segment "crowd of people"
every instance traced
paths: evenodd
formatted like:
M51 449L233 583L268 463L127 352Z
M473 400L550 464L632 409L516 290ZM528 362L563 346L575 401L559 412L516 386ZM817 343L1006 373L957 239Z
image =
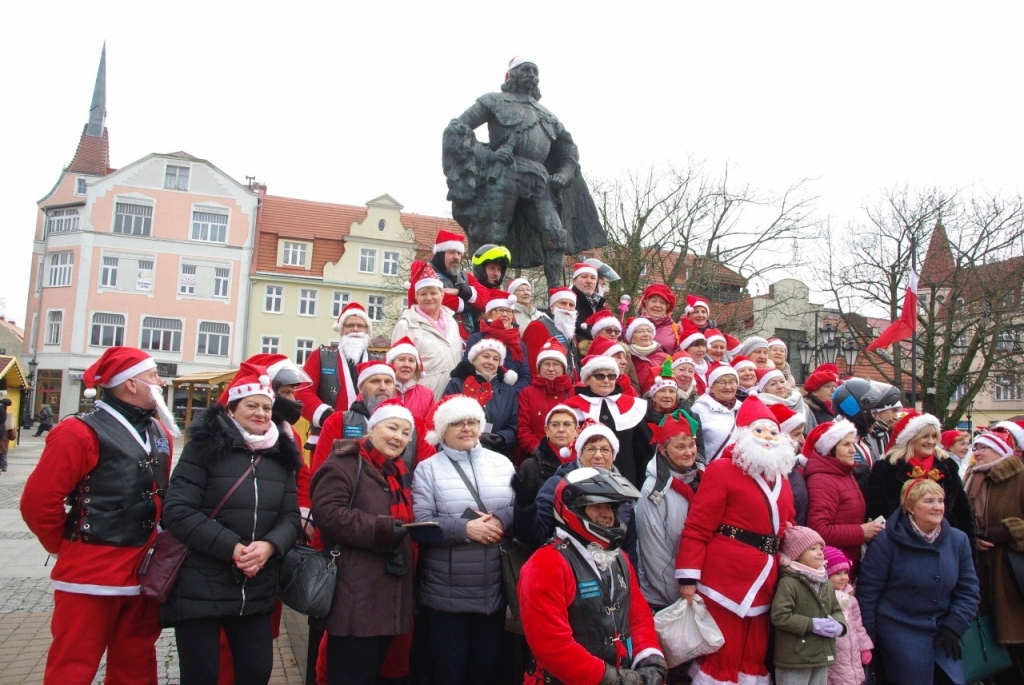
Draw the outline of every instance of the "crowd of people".
M900 390L819 365L797 386L781 339L734 338L716 328L708 301L689 295L678 321L676 296L661 284L640 293L638 316L622 320L607 309L603 295L615 273L595 259L574 265L571 287L553 288L541 310L526 279L505 280L511 256L503 246L483 245L464 271L464 238L441 231L431 260L411 265L408 302L382 359L369 354L373 323L359 304L347 304L334 323L341 342L315 350L301 368L283 355L259 354L244 362L218 402L189 425L189 440L171 469L176 430L151 356L135 348L111 347L82 377L90 392L104 388L95 410L55 425L21 499L24 519L49 552L58 555L52 574L55 599L46 683L90 683L106 650L108 683L156 683L155 640L162 628L174 628L183 683L267 683L281 611L275 596L280 558L298 543L336 554L337 588L329 616L310 622L307 683L566 683L652 685L663 683L863 683L964 683L959 640L979 614L994 617L997 640L1009 647L1016 663L1004 682L1021 682L1024 599L1011 574L1012 555L1024 550L1024 425L1005 421L975 436L941 429L938 418L902 407ZM700 596L725 639L721 649L669 670L653 622L653 613ZM161 526L190 550L175 585L163 605L141 596L135 570Z

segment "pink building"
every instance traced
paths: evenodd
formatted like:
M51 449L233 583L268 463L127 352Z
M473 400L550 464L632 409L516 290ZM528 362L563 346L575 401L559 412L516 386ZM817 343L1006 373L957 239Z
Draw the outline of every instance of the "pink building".
M105 51L99 66L90 114L72 163L63 170L55 186L39 201L24 352L38 362L34 411L47 401L59 417L88 408L92 404L82 396L81 373L110 345L142 347L153 355L165 380L180 375L233 368L244 358L249 269L258 195L208 162L183 152L148 155L118 170L110 169L108 133L104 125Z

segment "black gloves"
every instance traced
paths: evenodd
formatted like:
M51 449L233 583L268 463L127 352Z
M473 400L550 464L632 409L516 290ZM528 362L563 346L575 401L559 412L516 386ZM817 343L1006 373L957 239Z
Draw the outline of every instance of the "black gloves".
M394 525L392 539L392 547L397 547L408 533L408 529L404 527L401 521L395 520Z
M938 631L934 639L934 645L937 650L942 650L950 657L959 660L962 656L962 651L959 636L950 628L946 626L939 626Z
M656 655L652 655L637 662L635 672L642 676L644 685L662 685L665 681L667 677L667 662L660 656Z
M388 555L385 569L388 574L396 576L402 576L411 571L411 567L402 548L401 542L408 533L408 529L402 526L401 522L397 520L394 523L392 542L392 546Z
M516 495L516 503L520 506L527 506L535 501L540 485L539 479L532 479L529 481L523 481L518 473L514 473L511 480L511 486Z
M645 685L643 677L635 671L628 669L618 669L606 664L605 673L599 685Z
M479 437L480 443L485 448L494 451L499 451L505 448L506 444L505 440L501 435L493 433L481 433Z
M471 287L465 282L457 284L456 288L458 291L458 297L463 300L468 304L473 296L473 291Z

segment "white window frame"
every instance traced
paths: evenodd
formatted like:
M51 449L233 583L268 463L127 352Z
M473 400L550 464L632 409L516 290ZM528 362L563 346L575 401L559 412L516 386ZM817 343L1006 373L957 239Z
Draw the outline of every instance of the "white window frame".
M89 339L89 346L99 348L108 348L114 346L123 346L124 342L127 325L127 315L119 312L93 311L90 316ZM108 345L103 342L103 330L108 327L113 329L113 339L112 344ZM100 316L121 317L121 323L109 322L96 323L96 316ZM99 342L93 343L95 329L99 326ZM118 328L120 332L118 337Z
M306 266L307 251L308 243L291 241L283 241L282 254L282 265L305 268Z
M180 353L184 329L184 323L181 319L170 317L143 315L140 324L140 348L151 352ZM147 331L155 332L159 335L160 347L153 347L153 333L150 333L148 342L146 338ZM152 324L171 322L176 322L179 327L177 328L154 325L147 326L147 320ZM170 347L163 347L164 341L169 337Z
M230 221L230 213L226 208L192 205L191 224L189 235L191 241L223 245L228 244L228 228ZM223 217L223 223L211 221L215 217Z
M263 309L263 313L283 314L283 307L285 286L280 285L276 285L266 284L264 290ZM273 303L274 308L268 308L268 303ZM271 289L277 290L277 293L271 293Z
M46 325L44 337L44 345L59 347L61 343L64 319L64 309L53 309L46 312ZM52 320L56 314L59 320Z
M314 317L316 314L318 299L318 290L314 288L299 288L298 308L297 312L299 316Z
M994 401L1014 401L1018 402L1024 399L1024 384L1019 378L1015 378L1009 374L999 374L994 376L993 381L994 386L992 396Z
M198 265L194 264L181 263L179 267L177 295L195 296L196 278L197 277ZM186 277L191 277L191 285L186 282ZM185 270L191 270L190 273Z
M295 343L295 362L300 366L304 365L306 360L316 349L314 339L296 338Z
M332 298L332 308L331 310L332 318L336 320L343 308L351 302L351 293L346 291L333 291Z
M374 248L360 248L359 255L359 260L358 271L362 273L376 274L376 266L377 250Z
M382 295L369 295L367 302L367 314L371 321L378 322L384 321L385 315L386 297Z
M229 322L200 320L198 323L196 339L196 355L225 357L230 355L231 335L231 327ZM224 338L223 345L223 353L219 352L212 353L209 351L210 347L210 336L215 336L218 338ZM227 327L227 332L203 330L204 325L223 326ZM200 350L201 345L205 350Z
M152 226L155 213L155 206L153 202L133 197L115 197L114 214L110 233L121 235L148 237L152 237Z
M76 206L67 208L51 210L47 213L46 234L69 232L79 230L80 226L80 210Z
M119 263L119 258L115 256L102 255L101 260L101 270L99 282L99 286L102 288L116 289Z
M75 182L75 196L84 196L87 191L87 179L84 177L76 177Z
M261 354L279 354L281 337L280 336L264 335L261 338Z
M382 261L381 274L385 276L398 276L400 265L401 254L397 251L384 250L382 256Z
M187 164L168 162L165 166L165 171L163 188L166 190L183 191L187 192L189 188L191 166ZM172 178L172 170L174 171Z
M66 251L58 251L49 253L49 257L47 287L69 287L72 285L73 277L74 255L73 251L68 250Z
M214 267L214 283L213 298L228 299L230 291L230 285L231 271L230 267Z

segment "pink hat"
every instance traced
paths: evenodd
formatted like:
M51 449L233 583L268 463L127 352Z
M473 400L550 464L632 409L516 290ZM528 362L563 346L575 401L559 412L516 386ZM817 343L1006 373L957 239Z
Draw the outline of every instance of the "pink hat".
M827 575L831 576L843 571L849 572L852 568L852 564L842 551L837 548L825 545L824 550L825 568Z
M357 377L356 388L360 386L369 378L376 375L388 375L394 382L395 378L395 372L393 367L388 363L377 360L373 360L357 364Z
M83 394L89 398L96 397L95 385L107 388L112 388L148 370L156 368L156 362L150 355L134 347L117 346L108 348L99 359L90 366L83 374L83 384L87 387Z
M457 250L463 253L465 252L465 238L457 233L445 230L440 230L436 236L433 251L434 254L451 250Z
M800 526L794 526L787 529L783 538L781 548L782 553L791 559L796 560L805 552L817 543L824 547L824 541L820 534L811 528Z

